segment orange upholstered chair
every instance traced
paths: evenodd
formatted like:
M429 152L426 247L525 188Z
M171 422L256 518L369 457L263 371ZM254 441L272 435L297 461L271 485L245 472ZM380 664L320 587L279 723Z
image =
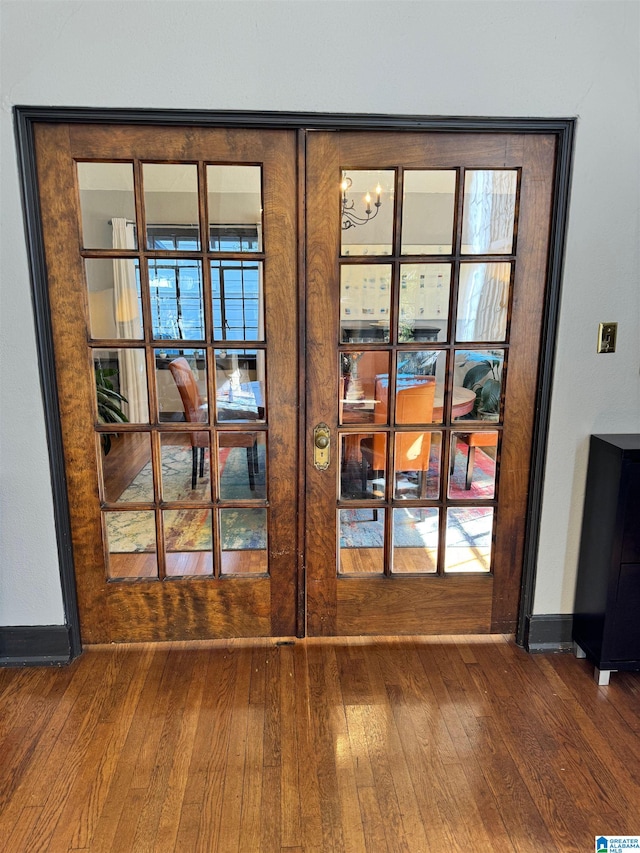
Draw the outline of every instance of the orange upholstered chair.
M426 475L429 465L431 440L429 431L421 432L419 436L415 432L432 422L436 380L434 376L414 376L399 383L396 393L396 425L412 424L416 426L416 430L410 433L396 432L395 463L395 471L415 471L419 472L420 497L425 498L427 481ZM363 464L362 471L363 491L366 491L367 465L374 471L384 471L386 464L386 433L377 433L362 442L361 449ZM376 380L376 402L374 408L374 423L387 423L388 395L388 380L385 378Z
M487 432L459 433L455 433L453 439L451 451L451 456L450 475L454 472L457 445L460 441L468 446L466 471L465 478L465 490L470 490L472 482L476 448L493 446L497 446L497 432Z
M184 408L186 421L193 423L207 423L207 404L202 402L196 380L188 363L183 356L170 361L169 368L176 383ZM220 447L246 447L248 471L250 489L255 490L255 474L257 470L257 454L256 435L252 433L231 432L229 433L218 433L218 442ZM204 464L205 450L209 445L209 432L189 432L192 446L192 479L191 488L195 490L198 473L201 479L204 475ZM198 472L198 450L200 451L199 468Z

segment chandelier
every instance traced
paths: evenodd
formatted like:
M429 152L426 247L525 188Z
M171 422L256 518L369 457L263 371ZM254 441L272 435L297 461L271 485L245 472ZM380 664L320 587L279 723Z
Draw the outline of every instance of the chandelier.
M342 230L347 230L354 227L368 223L376 217L382 204L381 199L381 187L379 183L375 189L376 199L374 203L375 210L372 209L372 199L371 195L368 191L364 197L365 208L364 215L361 216L356 213L354 200L348 198L348 193L352 185L352 180L343 172L343 178L340 186L342 194L341 212L342 220Z

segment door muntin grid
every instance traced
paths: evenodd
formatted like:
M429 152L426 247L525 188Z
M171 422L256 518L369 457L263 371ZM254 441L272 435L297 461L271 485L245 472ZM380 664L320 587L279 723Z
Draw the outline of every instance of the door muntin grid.
M341 290L338 376L339 399L338 574L437 575L459 573L490 573L499 493L499 464L509 345L509 323L515 264L519 170L407 170L397 167L390 203L402 205L394 214L393 256L359 241L360 256L343 248L339 261ZM418 187L450 193L451 198L415 198L409 206L407 191ZM352 287L353 280L367 283L356 294L345 294L345 281ZM388 300L380 306L379 282L388 283ZM416 220L416 210L426 219L422 232ZM407 403L410 396L424 400L417 408ZM376 314L385 308L381 323ZM374 305L365 301L373 293Z
M262 179L261 166L125 162L97 163L77 162L82 240L87 285L89 357L96 390L95 423L107 579L112 580L147 580L268 574L268 434L262 265ZM242 331L229 337L226 326L216 323L211 270L244 268L249 268ZM191 401L176 369L180 365L194 393ZM251 252L251 262L240 259L244 252ZM244 337L251 342L250 348L241 345ZM233 222L219 220L233 213ZM245 298L242 290L234 307ZM234 177L239 183L234 198Z

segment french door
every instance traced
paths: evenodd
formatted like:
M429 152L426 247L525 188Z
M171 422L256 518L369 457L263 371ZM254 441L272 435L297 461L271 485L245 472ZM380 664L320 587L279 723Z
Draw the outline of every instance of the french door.
M412 133L321 132L310 134L307 147L307 420L310 451L307 472L307 621L309 634L326 635L511 631L515 626L520 588L542 314L545 289L555 147L552 137Z
M36 127L37 162L82 639L91 642L293 635L296 631L297 381L298 351L296 216L296 133L190 129L49 125Z
M357 132L157 127L41 123L35 126L36 161L82 640L92 642L258 636L489 632L514 629L520 584L553 186L555 139L552 135Z

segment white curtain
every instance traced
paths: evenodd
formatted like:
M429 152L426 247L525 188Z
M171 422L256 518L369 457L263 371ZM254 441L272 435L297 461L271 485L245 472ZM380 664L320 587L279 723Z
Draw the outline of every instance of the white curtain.
M472 173L469 187L465 191L466 224L463 240L464 251L480 254L511 252L515 207L516 173L512 171L477 170ZM506 325L508 290L508 271L501 265L496 264L476 270L465 294L461 294L463 310L459 313L466 318L465 340L503 340L506 332Z
M143 326L137 289L135 265L131 259L114 259L113 264L114 286L114 310L119 338L130 340L141 340L143 336ZM119 349L118 354L120 392L129 402L122 406L131 423L146 423L149 419L147 392L145 358L143 349ZM134 226L122 218L112 218L112 243L114 249L135 249Z

